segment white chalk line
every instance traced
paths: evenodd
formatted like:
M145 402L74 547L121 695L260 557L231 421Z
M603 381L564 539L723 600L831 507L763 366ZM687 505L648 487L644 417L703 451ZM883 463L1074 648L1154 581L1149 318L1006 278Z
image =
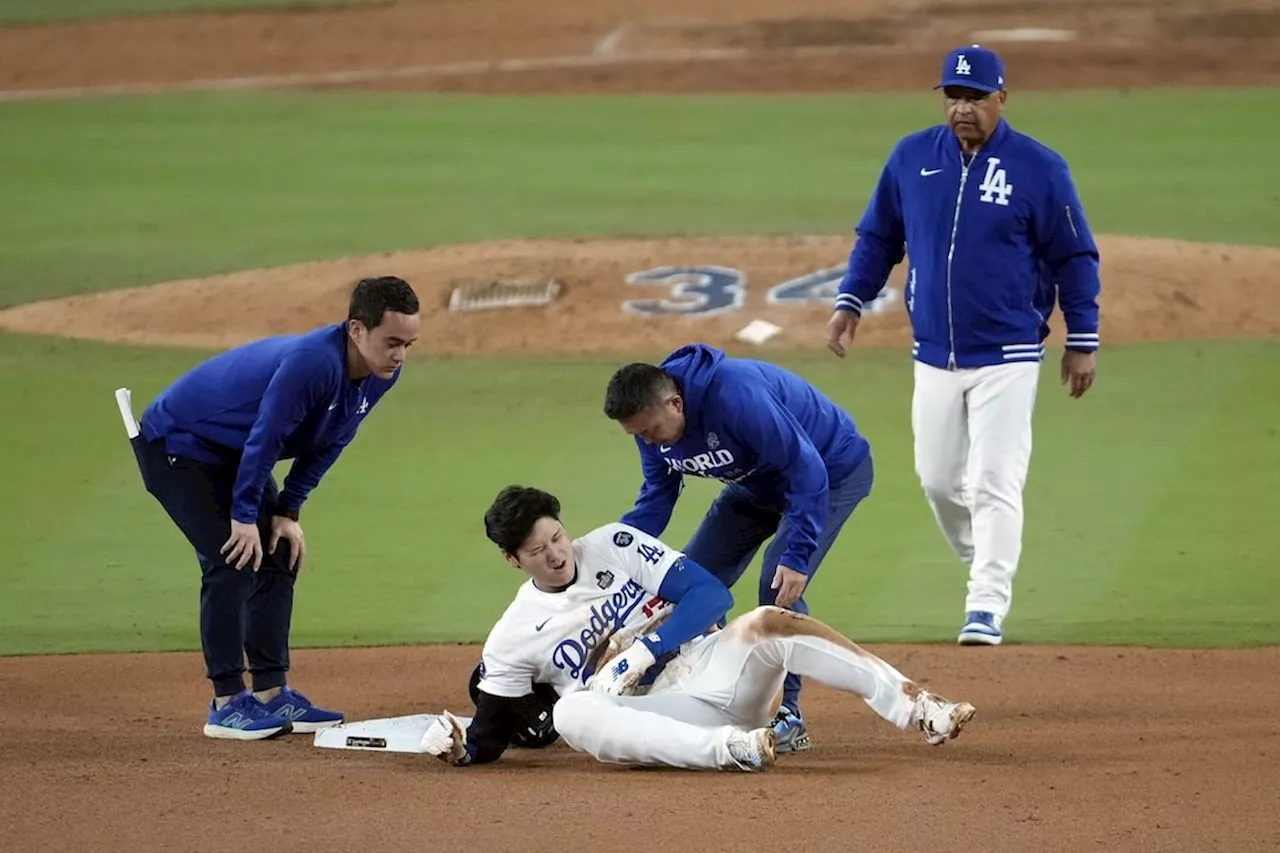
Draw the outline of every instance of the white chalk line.
M43 100L168 93L188 91L242 90L337 85L438 76L461 76L497 73L633 65L651 63L709 62L772 57L811 57L849 53L859 49L837 46L815 47L750 51L745 48L707 48L638 52L622 56L593 54L408 66L383 69L359 69L325 72L216 78L164 83L133 83L17 90L0 90L0 102Z

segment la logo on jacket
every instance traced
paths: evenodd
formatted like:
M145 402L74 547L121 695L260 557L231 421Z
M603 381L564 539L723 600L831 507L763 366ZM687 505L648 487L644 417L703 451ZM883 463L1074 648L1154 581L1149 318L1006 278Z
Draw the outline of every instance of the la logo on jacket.
M993 157L988 160L987 169L983 182L979 188L983 191L980 200L987 203L993 203L1003 206L1009 206L1008 197L1012 194L1014 187L1008 183L1005 169L999 167L1000 159Z

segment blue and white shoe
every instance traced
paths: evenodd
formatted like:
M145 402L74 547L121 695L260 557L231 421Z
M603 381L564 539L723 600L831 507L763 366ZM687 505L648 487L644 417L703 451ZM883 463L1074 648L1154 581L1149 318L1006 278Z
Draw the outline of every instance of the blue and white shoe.
M281 716L270 713L263 704L249 692L245 690L220 709L215 707L215 702L211 700L207 721L203 731L206 736L218 739L259 740L272 738L288 733L294 729L291 721Z
M312 733L342 723L344 719L344 713L317 707L303 694L285 685L280 694L264 706L269 713L285 718L292 723L292 732L301 734Z
M793 710L785 705L780 707L771 724L776 736L776 752L781 754L808 750L811 746L811 740L803 717L798 710Z
M1001 618L992 613L983 611L971 611L966 614L965 622L958 636L958 643L962 645L998 645L1002 643Z

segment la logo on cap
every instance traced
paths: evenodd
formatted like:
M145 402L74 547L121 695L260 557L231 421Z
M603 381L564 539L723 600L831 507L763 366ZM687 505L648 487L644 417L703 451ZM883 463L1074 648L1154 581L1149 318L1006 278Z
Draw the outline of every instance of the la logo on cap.
M971 74L971 67L964 54L960 54L957 59L957 63L955 69L955 73L959 75L963 75L967 76Z

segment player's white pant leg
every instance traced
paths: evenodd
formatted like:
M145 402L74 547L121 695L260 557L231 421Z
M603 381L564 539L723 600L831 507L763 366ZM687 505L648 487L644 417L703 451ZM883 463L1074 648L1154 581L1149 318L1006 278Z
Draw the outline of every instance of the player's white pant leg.
M746 729L767 725L775 712L774 702L787 671L860 696L879 715L900 729L908 726L914 705L915 685L887 662L864 650L819 620L777 607L762 606L738 618L717 635L704 664L696 670L681 687L690 695L725 710Z
M591 755L601 762L634 765L661 765L689 769L720 769L734 766L726 745L730 722L724 712L691 696L674 689L643 696L612 696L584 691L568 694L556 702L553 713L555 728L568 745Z
M980 369L969 393L969 438L971 446L968 478L972 492L973 536L974 552L965 610L989 611L1003 618L1010 609L1012 586L1022 547L1023 517L1023 494L1032 450L1032 419L1041 367L1039 363L1014 363Z
M971 567L975 555L970 507L965 491L970 445L969 426L965 395L975 371L949 371L916 362L912 409L915 467L927 500L944 535L964 564Z

